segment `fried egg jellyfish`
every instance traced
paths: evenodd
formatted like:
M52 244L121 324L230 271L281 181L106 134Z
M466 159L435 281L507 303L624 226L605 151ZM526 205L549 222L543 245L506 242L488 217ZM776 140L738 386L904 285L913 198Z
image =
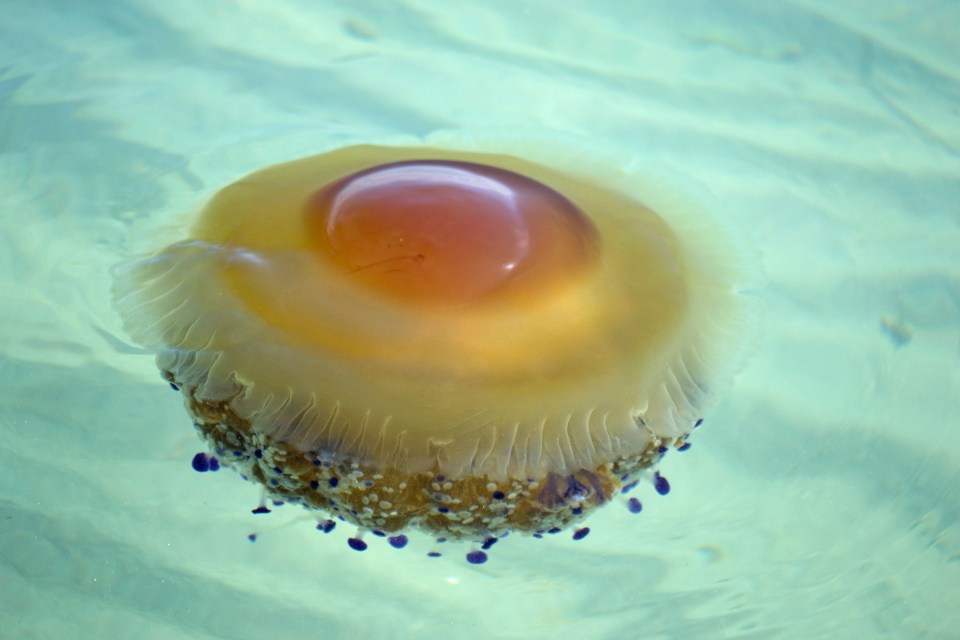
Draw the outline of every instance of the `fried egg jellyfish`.
M231 466L277 501L297 503L322 515L318 528L328 532L339 519L359 528L348 544L363 551L368 530L401 548L414 528L438 538L473 541L468 561L485 562L490 546L511 531L540 535L573 526L646 476L661 495L670 489L656 465L670 448L683 449L705 411L740 366L756 317L756 303L743 292L756 282L748 250L719 221L660 193L624 167L628 161L541 139L525 146L502 138L480 142L450 133L403 146L352 146L265 168L222 189L204 208L187 239L117 268L113 297L129 335L156 354L161 374L183 397L198 433L211 449L193 459L196 470Z

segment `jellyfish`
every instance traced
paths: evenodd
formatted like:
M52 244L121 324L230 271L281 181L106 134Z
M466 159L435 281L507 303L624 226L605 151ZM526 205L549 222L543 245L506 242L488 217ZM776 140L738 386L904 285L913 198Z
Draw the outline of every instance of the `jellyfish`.
M188 237L149 256L128 261L115 272L114 299L128 334L154 353L163 378L179 393L208 452L197 454L192 465L199 471L234 468L276 503L296 503L316 513L323 532L342 521L357 528L348 545L362 551L366 532L387 538L396 548L406 545L410 531L472 544L467 560L483 563L492 544L512 532L541 536L573 527L575 540L587 535L586 517L647 477L661 495L670 488L657 466L667 451L689 447L688 437L738 366L752 312L743 291L745 268L735 240L699 210L686 206L655 206L623 167L606 167L607 175L573 155L541 153L532 161L519 152L429 141L413 145L355 145L259 170L220 190L200 213ZM639 512L640 501L632 497L629 510ZM271 510L263 500L254 513Z

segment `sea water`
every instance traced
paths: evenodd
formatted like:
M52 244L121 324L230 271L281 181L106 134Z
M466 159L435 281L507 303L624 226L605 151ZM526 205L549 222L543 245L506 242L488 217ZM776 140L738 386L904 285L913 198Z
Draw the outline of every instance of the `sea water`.
M782 2L513 2L227 0L212 2L6 0L0 4L0 611L0 638L244 638L960 638L960 86L960 6L955 2L789 0ZM199 445L177 395L160 380L150 356L128 341L109 302L110 266L182 236L190 214L217 189L256 168L355 142L424 135L440 129L563 132L625 148L645 171L693 194L749 236L764 270L764 327L748 365L693 439L693 448L663 461L674 490L664 498L641 486L645 508L638 516L615 504L590 520L587 539L509 537L483 566L468 566L459 550L428 559L429 541L416 538L403 552L375 543L362 555L347 549L343 530L324 535L294 506L253 516L260 493L233 473L196 474L189 464Z

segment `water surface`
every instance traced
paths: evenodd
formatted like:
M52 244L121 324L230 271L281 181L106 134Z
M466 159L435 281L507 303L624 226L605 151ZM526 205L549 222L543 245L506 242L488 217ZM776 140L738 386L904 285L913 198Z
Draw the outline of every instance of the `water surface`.
M0 23L0 294L0 629L11 638L263 638L956 638L960 627L960 120L960 6L953 2L596 2L561 8L550 2L163 2L3 2ZM641 169L689 191L751 236L766 272L766 325L750 363L684 454L668 456L664 468L675 490L666 498L644 494L646 509L637 517L614 505L592 520L587 540L509 538L481 568L465 564L459 551L429 561L423 539L401 553L377 544L362 555L347 550L344 530L323 537L293 508L256 518L257 489L228 473L200 476L189 469L198 446L177 395L164 388L149 357L127 341L109 304L109 268L119 260L179 238L190 213L219 187L261 166L356 142L448 130L558 130L627 149Z

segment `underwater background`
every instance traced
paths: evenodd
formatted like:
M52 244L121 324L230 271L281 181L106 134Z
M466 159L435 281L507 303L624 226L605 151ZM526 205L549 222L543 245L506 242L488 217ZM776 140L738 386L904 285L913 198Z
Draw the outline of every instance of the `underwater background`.
M0 638L245 638L960 638L960 5L955 1L792 0L781 2L514 2L240 0L207 2L3 0L0 8ZM231 472L197 475L189 463L200 447L180 400L161 380L151 357L126 339L109 301L112 265L182 237L191 214L218 188L259 167L353 143L427 134L440 129L562 132L625 149L642 169L691 194L741 230L757 249L764 272L764 326L747 366L692 440L693 448L663 461L674 491L662 498L645 487L643 514L612 505L590 519L588 539L509 537L478 567L463 562L461 548L431 560L422 535L401 552L377 543L361 555L347 549L345 530L323 535L301 509L286 506L265 517L252 515L260 491Z

